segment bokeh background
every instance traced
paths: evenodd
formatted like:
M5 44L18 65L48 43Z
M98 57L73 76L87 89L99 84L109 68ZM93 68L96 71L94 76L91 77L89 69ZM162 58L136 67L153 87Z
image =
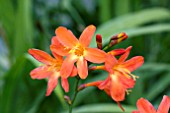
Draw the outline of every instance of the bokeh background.
M43 50L50 53L49 46L51 42L51 38L54 34L55 29L59 26L64 26L72 30L74 34L78 37L86 26L93 23L97 28L97 33L99 33L103 36L104 44L107 44L110 37L124 31L130 36L127 40L113 47L114 48L125 48L132 45L133 47L129 58L138 55L144 56L145 60L144 66L132 73L140 77L137 81L135 87L130 95L126 96L126 100L122 103L128 113L133 109L136 109L136 102L138 98L143 97L149 100L157 108L164 94L165 95L170 95L170 17L170 0L0 0L0 113L60 113L68 110L67 105L63 98L65 94L59 85L49 97L45 97L46 88L47 84L46 80L32 80L29 74L31 70L38 66L37 62L30 57L27 52L29 48L35 48ZM75 103L75 109L74 113L85 112L95 113L99 111L103 113L111 112L116 113L121 112L115 102L102 91L95 88L87 88L79 93ZM102 71L89 72L88 79L82 81L82 83L104 79L107 75L107 73ZM67 95L72 96L72 92L74 88L74 84L75 78L69 79L71 91ZM91 43L91 47L96 47L95 39Z

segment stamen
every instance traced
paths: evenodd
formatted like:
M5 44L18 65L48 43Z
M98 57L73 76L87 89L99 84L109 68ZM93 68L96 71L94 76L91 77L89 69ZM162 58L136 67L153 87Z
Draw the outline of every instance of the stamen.
M70 49L70 53L73 53L78 56L82 56L84 53L84 48L80 45L78 45L75 47L71 50Z
M137 78L138 80L139 76L134 75L130 73L128 74L136 81Z
M133 90L126 90L126 94L129 95L132 91Z

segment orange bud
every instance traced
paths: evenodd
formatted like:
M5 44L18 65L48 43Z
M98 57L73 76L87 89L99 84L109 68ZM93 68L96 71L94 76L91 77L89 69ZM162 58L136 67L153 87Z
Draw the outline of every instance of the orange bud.
M96 37L97 48L100 49L102 49L102 36L99 34L97 34Z
M124 54L125 53L125 49L114 49L116 50L109 51L108 54L110 54L114 56L118 56Z

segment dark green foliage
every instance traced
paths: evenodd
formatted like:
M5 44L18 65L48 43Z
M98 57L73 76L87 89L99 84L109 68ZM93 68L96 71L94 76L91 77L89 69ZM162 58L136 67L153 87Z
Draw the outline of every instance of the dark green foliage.
M31 58L27 53L27 50L32 47L38 48L50 53L49 46L51 42L51 37L56 34L54 32L57 27L62 25L72 30L74 34L78 37L86 26L90 24L97 26L97 33L99 33L103 36L104 44L108 43L110 37L121 32L126 32L129 37L127 40L115 46L114 48L125 48L132 45L133 47L129 58L139 54L145 57L145 63L141 68L134 72L134 74L140 76L136 83L135 87L130 95L126 96L126 100L122 103L126 110L129 112L135 109L135 105L138 98L143 97L152 102L155 107L157 107L162 99L163 95L170 95L170 43L170 0L164 0L108 0L46 0L0 0L0 113L55 113L64 112L68 109L63 97L65 93L59 84L53 93L49 97L45 97L45 95L47 84L46 80L32 80L29 74L31 70L38 66L36 61ZM103 92L94 87L90 87L80 92L75 102L75 109L74 113L83 112L89 112L93 113L99 111L104 113L107 112L113 112L118 113L120 110L114 101ZM90 73L87 79L82 81L81 83L85 83L98 80L106 79L107 73L103 71L88 72ZM75 78L69 79L70 87L70 91L67 95L72 96ZM94 35L91 45L92 47L96 47L95 37ZM128 107L128 105L132 105L134 107Z

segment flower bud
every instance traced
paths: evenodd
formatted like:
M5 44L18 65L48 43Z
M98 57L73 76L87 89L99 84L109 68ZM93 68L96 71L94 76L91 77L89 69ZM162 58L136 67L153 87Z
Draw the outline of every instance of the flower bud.
M99 34L97 34L96 37L97 48L100 49L102 49L102 36Z
M128 35L126 33L122 32L122 33L116 35L112 37L111 37L109 46L111 47L119 43L128 38Z

